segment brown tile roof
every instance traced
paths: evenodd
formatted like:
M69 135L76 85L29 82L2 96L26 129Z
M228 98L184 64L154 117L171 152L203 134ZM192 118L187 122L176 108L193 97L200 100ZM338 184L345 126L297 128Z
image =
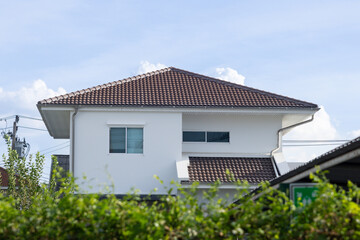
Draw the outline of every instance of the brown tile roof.
M235 180L245 180L251 183L258 183L270 180L276 177L274 167L272 163L271 158L255 158L233 157L189 157L190 163L188 167L189 179L191 182L195 181L207 183L214 182L218 179L223 183L233 182L226 173L227 168L233 175Z
M0 167L0 180L1 178L0 186L3 187L7 187L9 182L8 179L9 181L8 176L8 174L6 170L4 168Z
M171 67L140 75L82 90L40 101L37 104L82 105L136 106L171 107L231 107L284 108L317 108L317 105L248 87L213 78Z
M3 187L8 187L9 183L9 176L7 170L2 167L0 167L0 186ZM16 174L16 179L15 179L17 186L19 183L18 174L17 176Z

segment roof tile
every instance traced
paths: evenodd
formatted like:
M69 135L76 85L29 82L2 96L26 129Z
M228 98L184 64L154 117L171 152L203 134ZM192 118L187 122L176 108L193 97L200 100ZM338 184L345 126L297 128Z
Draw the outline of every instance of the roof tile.
M234 157L189 157L190 165L188 166L189 180L190 182L196 181L209 183L218 180L225 183L233 182L239 180L243 181L245 180L251 183L259 183L265 181L270 180L276 177L274 167L272 163L271 158L256 158ZM226 173L227 168L233 176L235 179L230 179Z
M49 104L56 105L99 105L122 106L142 106L165 107L248 107L271 108L317 108L317 105L248 87L186 71L176 68L170 67L164 69L109 83L78 91L47 99L37 102L41 105Z

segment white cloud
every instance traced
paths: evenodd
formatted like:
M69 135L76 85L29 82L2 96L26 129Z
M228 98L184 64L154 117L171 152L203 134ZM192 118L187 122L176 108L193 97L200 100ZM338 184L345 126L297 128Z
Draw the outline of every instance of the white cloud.
M360 129L352 131L351 132L350 134L351 138L356 138L360 136Z
M316 113L313 121L309 123L296 127L289 132L284 138L284 140L336 140L339 136L338 132L332 123L329 115L326 111L324 107L320 107L322 108ZM320 145L318 146L293 146L283 147L283 151L286 161L295 162L305 162L311 160L320 155L338 146L335 145ZM307 145L302 143L299 145Z
M286 135L286 139L307 140L332 140L337 139L338 135L337 131L331 122L330 116L322 105L321 109L316 113L312 122L302 125L292 129L290 133Z
M14 91L6 91L0 88L0 102L11 102L11 105L13 105L13 108L28 109L35 109L35 106L38 101L44 99L59 95L65 94L67 92L61 86L57 90L49 89L46 84L43 80L39 79L34 81L31 85L27 87L23 87L18 90Z
M147 61L141 61L140 64L140 66L138 70L138 74L141 74L157 70L162 69L168 67L165 65L160 63L154 64L151 63Z
M226 68L216 68L216 72L218 75L217 77L223 80L224 80L238 84L243 85L244 85L244 83L245 77L237 72L236 70L228 67Z

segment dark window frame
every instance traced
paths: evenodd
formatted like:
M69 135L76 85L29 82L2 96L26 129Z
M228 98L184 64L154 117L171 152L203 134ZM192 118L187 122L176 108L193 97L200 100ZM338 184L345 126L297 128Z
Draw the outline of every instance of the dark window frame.
M188 130L190 131L183 131L183 143L230 143L230 131L194 131ZM204 133L204 140L202 141L198 141L184 140L184 133L192 133L190 132L197 133ZM209 141L208 134L209 133L220 133L227 134L228 136L227 141Z

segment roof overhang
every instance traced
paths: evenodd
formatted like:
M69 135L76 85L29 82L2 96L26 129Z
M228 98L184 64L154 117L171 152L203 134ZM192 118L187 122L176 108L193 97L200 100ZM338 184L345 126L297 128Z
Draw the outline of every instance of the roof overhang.
M233 113L238 112L238 113L261 114L272 114L276 113L279 114L283 113L290 114L310 114L314 113L320 109L318 107L314 108L306 108L284 107L279 108L273 107L220 107L198 106L194 107L188 106L138 106L106 105L80 105L58 104L37 104L38 108L54 109L73 109L77 107L87 111L134 111L167 112L200 113L210 113L214 112L225 113Z
M48 131L50 135L56 139L69 139L70 137L70 116L72 111L74 111L74 107L65 107L61 106L61 107L48 106L40 105L38 104L37 106L40 113Z

